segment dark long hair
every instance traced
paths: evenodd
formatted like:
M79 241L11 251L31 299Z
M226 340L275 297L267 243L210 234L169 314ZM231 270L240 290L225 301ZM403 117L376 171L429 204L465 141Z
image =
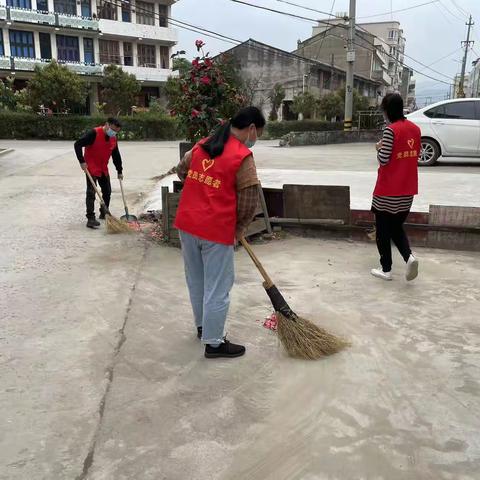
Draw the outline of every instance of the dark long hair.
M238 129L243 129L248 127L252 124L254 124L256 128L264 128L266 121L261 111L257 107L249 106L251 107L242 108L230 121L226 122L222 125L201 145L204 151L212 158L218 157L223 153L225 145L230 137L230 128L234 127Z
M388 93L383 99L381 104L381 108L385 113L388 119L391 123L395 122L399 120L405 120L404 111L404 105L402 97L397 93Z

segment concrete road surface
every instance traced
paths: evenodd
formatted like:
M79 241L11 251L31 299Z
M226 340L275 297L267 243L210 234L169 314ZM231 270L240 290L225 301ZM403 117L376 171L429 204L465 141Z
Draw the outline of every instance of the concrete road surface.
M368 275L369 269L378 263L374 245L331 240L290 238L256 246L257 252L294 308L334 332L350 338L352 348L325 361L307 362L286 358L273 333L262 326L262 320L271 312L258 275L243 250L236 253L237 278L227 330L231 339L246 342L247 356L232 361L207 361L194 334L179 250L153 244L136 235L108 236L103 229L92 231L84 228L84 181L68 143L54 142L8 142L16 151L0 157L0 201L3 227L0 232L0 480L353 480L477 480L480 467L480 384L478 377L480 362L480 257L474 253L419 249L421 277L408 285L403 279L403 266L396 256L394 281L386 284ZM155 184L151 177L168 169L176 157L176 143L121 144L125 165L125 187L140 209L143 197ZM121 215L120 193L115 183L112 211ZM317 157L328 153L318 148Z

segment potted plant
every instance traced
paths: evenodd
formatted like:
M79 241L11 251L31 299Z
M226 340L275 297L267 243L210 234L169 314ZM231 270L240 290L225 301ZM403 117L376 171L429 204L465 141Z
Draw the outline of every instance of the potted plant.
M230 118L237 109L245 105L245 97L242 91L242 83L232 67L232 60L224 55L212 59L208 53L204 53L205 42L198 39L195 43L198 55L190 64L180 70L179 77L170 79L167 89L167 94L169 101L170 114L177 118L181 129L187 141L180 143L180 158L202 138L207 137L220 124L226 119Z

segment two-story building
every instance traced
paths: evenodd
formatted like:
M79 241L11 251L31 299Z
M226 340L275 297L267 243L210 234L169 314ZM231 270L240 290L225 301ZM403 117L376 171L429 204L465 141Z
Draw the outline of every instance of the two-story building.
M127 1L121 0L0 0L0 79L13 75L17 87L22 88L31 76L36 65L42 66L55 59L86 79L90 84L89 106L91 110L99 97L99 87L105 65L114 64L121 66L126 72L134 74L142 85L142 92L138 99L139 106L147 106L151 97L159 97L161 87L171 74L171 49L177 42L177 33L170 25L171 7L176 0Z
M346 71L335 64L331 64L302 56L297 52L291 53L252 39L250 39L222 53L218 57L227 56L234 60L238 73L247 84L252 91L252 102L262 110L267 117L272 109L272 91L276 85L281 86L286 94L277 113L279 120L292 120L298 117L292 113L291 106L296 95L307 91L319 96L336 92L345 86L346 78ZM371 106L377 105L379 87L381 82L355 72L354 81L355 87L361 95L368 98Z

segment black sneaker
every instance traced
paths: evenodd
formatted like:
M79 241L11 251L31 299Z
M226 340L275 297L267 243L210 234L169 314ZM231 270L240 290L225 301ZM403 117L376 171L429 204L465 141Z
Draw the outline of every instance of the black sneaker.
M225 339L223 343L219 347L215 348L207 344L205 347L205 358L232 358L239 357L245 354L246 350L244 346L231 343Z
M105 217L106 213L104 209L102 207L100 210L99 219L101 220L105 220Z
M94 229L100 226L100 224L95 218L91 218L89 219L88 220L86 225L89 229L90 228Z
M200 339L201 339L203 331L203 329L200 325L200 327L197 327L197 338Z

